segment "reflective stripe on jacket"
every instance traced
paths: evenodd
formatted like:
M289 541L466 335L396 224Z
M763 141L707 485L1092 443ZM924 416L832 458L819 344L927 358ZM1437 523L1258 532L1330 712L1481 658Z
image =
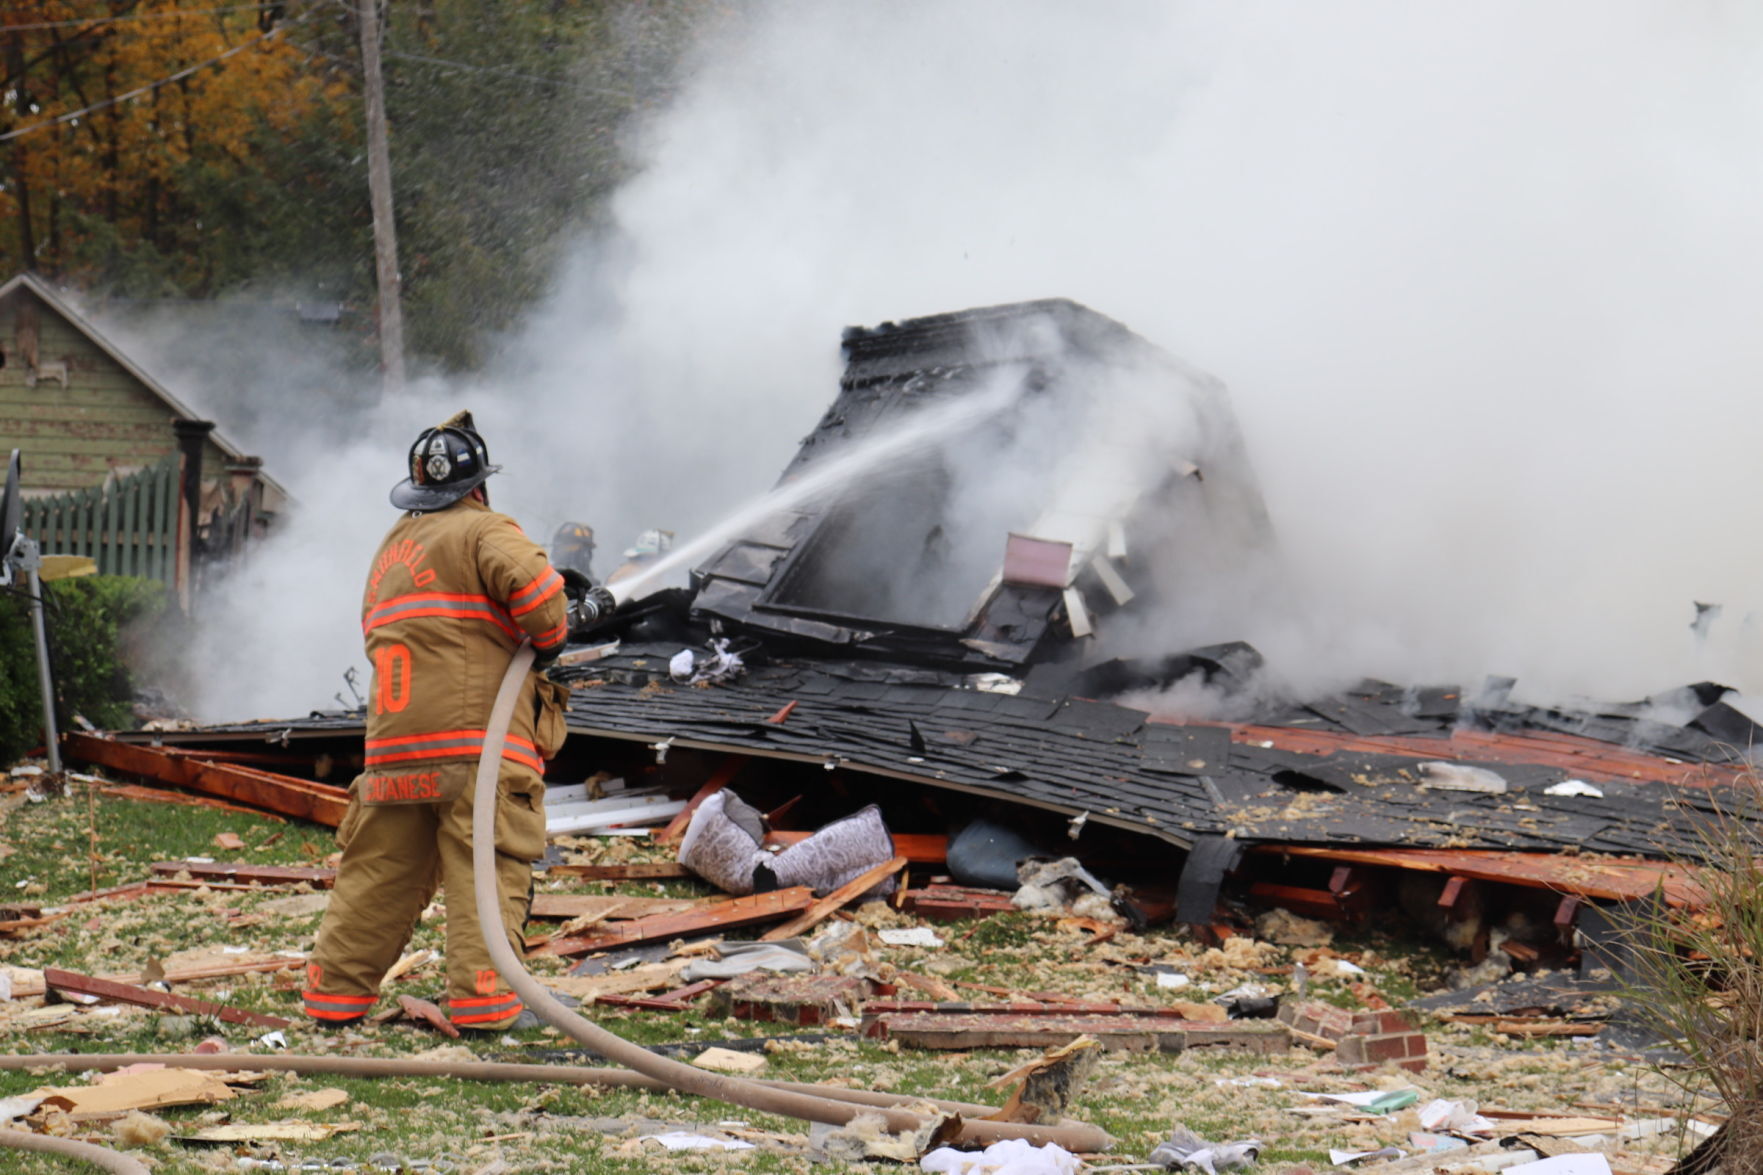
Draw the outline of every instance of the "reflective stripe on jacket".
M362 625L373 674L368 707L365 771L357 781L357 796L366 803L430 802L455 798L469 782L482 747L489 714L508 661L524 634L542 652L560 648L568 634L562 577L512 520L469 498L437 512L405 514L392 526L374 560L363 599ZM533 673L523 685L503 752L503 774L540 774L563 740L563 690Z

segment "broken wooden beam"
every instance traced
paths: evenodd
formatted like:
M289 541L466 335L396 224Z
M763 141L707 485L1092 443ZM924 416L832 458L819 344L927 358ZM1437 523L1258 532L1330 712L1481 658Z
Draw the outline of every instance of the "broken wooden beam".
M294 1022L282 1018L170 993L53 968L44 968L44 977L47 988L63 992L85 995L131 1004L209 1016L226 1022L253 1025L275 1029L291 1027Z
M943 885L933 885L922 888L902 891L899 908L924 918L942 921L954 921L989 917L995 914L1013 912L1012 894L1002 891Z
M687 1011L696 997L719 986L726 981L721 979L705 979L674 990L647 997L624 995L606 995L597 997L594 1003L616 1007L673 1012Z
M294 816L332 827L340 824L348 803L345 789L235 764L203 760L198 753L127 743L73 731L64 736L64 750L71 759L154 780L173 786L224 798L284 815Z
M764 893L733 898L677 914L662 914L633 920L595 935L555 938L536 948L535 953L570 956L715 930L730 929L776 920L806 909L815 901L812 890L804 885Z
M1546 889L1560 895L1615 901L1645 900L1661 889L1669 906L1695 908L1707 900L1692 868L1659 860L1496 850L1346 847L1266 844L1251 847L1251 855L1269 854L1449 875L1455 877Z
M898 856L872 868L816 901L799 915L761 935L761 941L778 941L794 937L816 925L845 905L856 900L888 878L906 867L908 861L902 856Z
M200 862L184 860L154 862L150 867L151 872L162 878L174 878L183 873L195 881L229 882L247 887L268 887L307 884L319 888L329 888L334 885L336 870L324 867L258 865L245 862Z

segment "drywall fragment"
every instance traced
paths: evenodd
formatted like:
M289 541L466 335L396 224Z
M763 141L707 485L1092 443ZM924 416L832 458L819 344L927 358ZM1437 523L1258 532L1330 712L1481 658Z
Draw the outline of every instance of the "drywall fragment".
M52 1087L36 1091L45 1107L59 1109L73 1116L101 1116L176 1105L206 1104L230 1100L237 1095L216 1072L172 1068L157 1068L107 1074L89 1086Z
M715 1071L743 1074L758 1073L766 1067L767 1061L764 1056L717 1047L712 1047L705 1050L691 1061L694 1066Z

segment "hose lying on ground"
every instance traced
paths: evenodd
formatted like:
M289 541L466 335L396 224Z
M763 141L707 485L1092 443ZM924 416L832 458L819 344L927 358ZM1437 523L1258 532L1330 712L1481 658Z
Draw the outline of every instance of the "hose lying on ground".
M523 966L508 943L494 878L494 801L501 751L519 688L533 657L530 645L523 645L509 666L493 710L477 774L473 826L473 845L477 903L488 948L497 968L536 1013L579 1042L629 1068L615 1069L568 1066L265 1054L58 1054L0 1055L0 1071L57 1067L68 1070L112 1070L143 1062L214 1071L246 1069L363 1076L440 1076L474 1080L613 1086L658 1091L677 1090L788 1117L841 1125L862 1113L878 1112L893 1132L917 1132L930 1120L895 1107L930 1104L959 1124L949 1141L984 1145L1007 1138L1054 1143L1072 1151L1106 1151L1113 1140L1100 1129L1080 1123L1057 1127L972 1120L997 1111L984 1105L798 1083L733 1079L657 1056L580 1017L559 1003ZM144 1175L148 1169L132 1158L100 1146L34 1134L0 1131L0 1146L46 1151L86 1160L119 1175Z
M420 1060L408 1058L342 1057L278 1053L140 1054L72 1054L0 1055L0 1071L57 1068L72 1071L111 1071L137 1064L155 1064L188 1069L239 1071L245 1070L370 1077L437 1077L496 1082L524 1082L628 1088L661 1093L676 1088L666 1082L625 1069L497 1062ZM776 1081L754 1081L754 1085L842 1100L859 1106L878 1107L930 1104L949 1113L981 1116L997 1112L992 1106L879 1092Z
M0 1127L0 1149L7 1148L45 1153L84 1161L117 1175L150 1175L149 1168L134 1158L102 1146L65 1138L11 1130Z
M494 852L495 811L502 751L515 704L534 657L530 643L523 641L509 664L491 712L476 773L473 815L473 868L477 908L485 943L495 968L538 1016L595 1052L676 1089L755 1110L813 1122L843 1125L863 1113L879 1113L890 1132L914 1134L931 1124L921 1115L886 1107L867 1109L841 1100L762 1085L714 1073L652 1054L569 1010L527 971L508 942L497 885ZM1090 1152L1107 1150L1113 1141L1106 1132L1089 1125L1046 1126L951 1118L952 1133L934 1141L981 1145L1016 1137L1038 1145L1053 1142L1069 1151Z

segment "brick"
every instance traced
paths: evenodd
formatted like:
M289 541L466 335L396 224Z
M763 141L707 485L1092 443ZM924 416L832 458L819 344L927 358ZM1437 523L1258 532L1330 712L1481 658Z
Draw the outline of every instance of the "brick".
M1414 1030L1396 1033L1372 1034L1350 1034L1339 1041L1335 1056L1341 1065L1348 1068L1372 1068L1388 1063L1418 1072L1425 1068L1427 1047L1425 1035Z
M1277 1014L1279 1020L1297 1031L1337 1041L1345 1035L1354 1030L1354 1016L1346 1010L1322 1003L1312 1001L1299 1004L1282 1001Z
M1392 1010L1364 1011L1353 1014L1351 1031L1355 1033L1373 1035L1408 1032L1414 1030L1414 1025L1403 1012Z

